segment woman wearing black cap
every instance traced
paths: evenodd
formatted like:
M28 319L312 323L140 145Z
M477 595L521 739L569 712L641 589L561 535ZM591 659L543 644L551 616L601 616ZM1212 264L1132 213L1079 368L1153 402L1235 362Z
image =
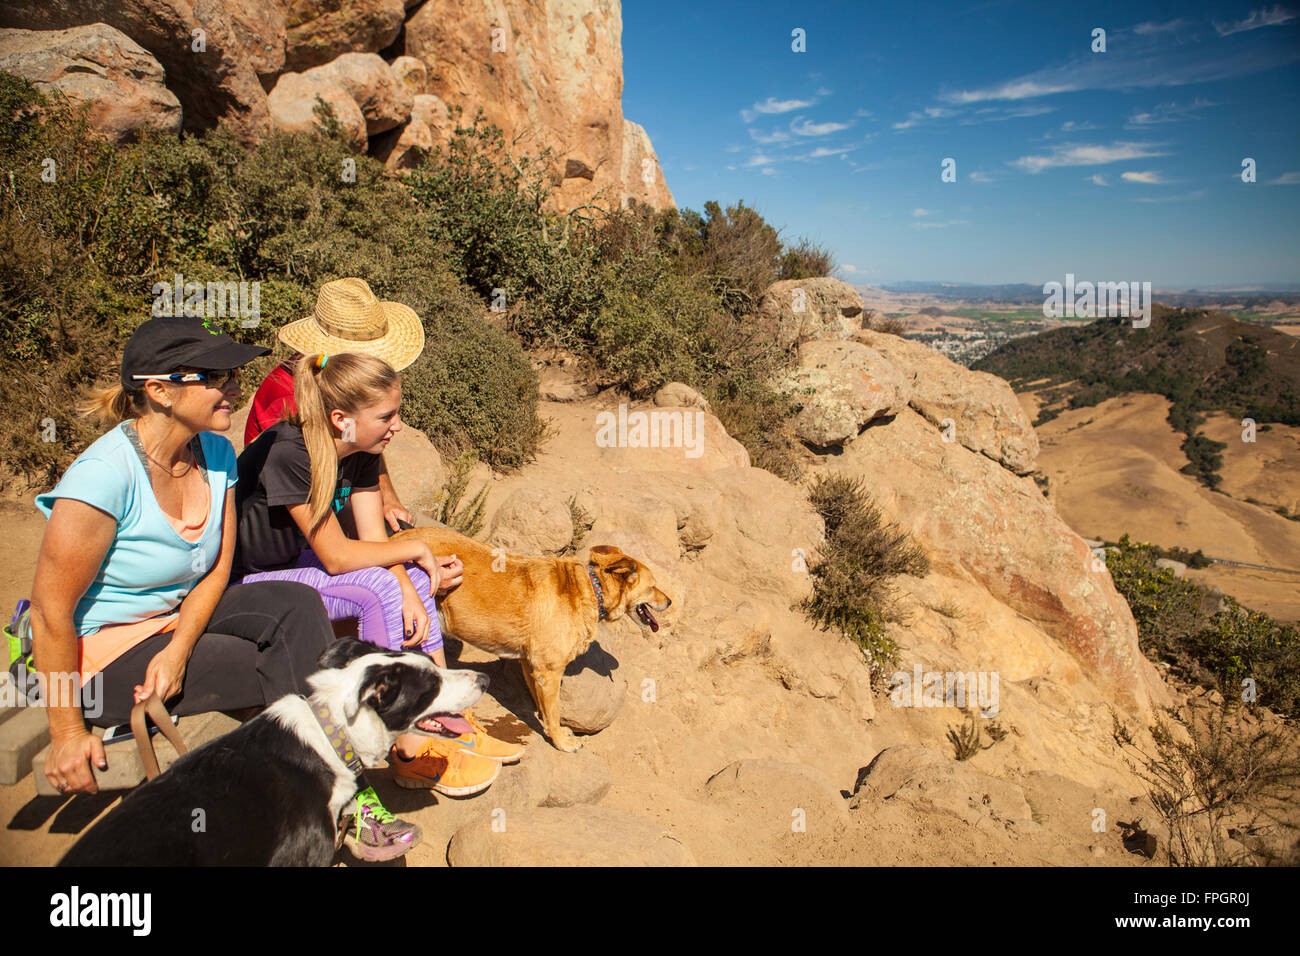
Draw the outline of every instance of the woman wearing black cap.
M236 455L228 439L216 433L228 430L239 367L269 351L208 331L197 317L148 320L137 329L125 347L119 384L99 392L81 410L119 424L83 451L52 491L37 497L37 505L49 518L38 559L30 609L36 664L48 688L69 686L59 675L80 674L80 699L47 701L51 743L44 773L62 792L97 791L88 763L106 768L103 744L87 730L85 720L102 727L125 722L134 703L156 693L178 715L252 707L307 690L305 680L334 634L318 593L305 585L278 581L227 587L235 544Z

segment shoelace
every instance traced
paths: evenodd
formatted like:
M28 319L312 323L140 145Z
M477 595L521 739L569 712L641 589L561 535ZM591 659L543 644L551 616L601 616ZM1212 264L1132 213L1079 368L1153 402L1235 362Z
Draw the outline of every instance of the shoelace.
M363 817L368 815L382 826L395 819L393 815L383 806L373 788L368 788L356 797L358 811L355 815L356 837L360 838L361 828Z

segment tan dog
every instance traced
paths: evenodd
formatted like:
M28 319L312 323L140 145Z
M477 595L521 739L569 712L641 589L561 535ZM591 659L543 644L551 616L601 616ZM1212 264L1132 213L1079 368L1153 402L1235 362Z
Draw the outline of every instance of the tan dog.
M596 637L599 620L616 621L632 609L640 623L656 632L660 626L653 612L665 611L672 602L655 584L651 570L612 546L592 546L589 560L506 555L495 558L491 547L443 527L423 527L401 532L393 538L418 537L437 555L458 555L464 566L463 582L438 602L442 633L502 657L518 659L547 736L558 749L571 752L582 746L570 730L560 725L559 694L563 671Z

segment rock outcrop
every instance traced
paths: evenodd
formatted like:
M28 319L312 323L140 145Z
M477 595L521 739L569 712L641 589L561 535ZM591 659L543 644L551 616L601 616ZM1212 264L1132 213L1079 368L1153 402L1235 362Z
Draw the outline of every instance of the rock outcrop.
M780 386L799 409L795 422L795 431L799 438L815 446L840 446L857 435L863 427L874 420L895 415L907 405L912 391L903 376L880 352L856 342L830 339L812 339L799 346L797 365Z
M18 72L68 90L71 99L91 104L91 118L116 139L141 126L196 131L227 123L249 144L277 129L310 130L317 94L334 109L354 150L373 153L394 173L418 167L424 155L453 134L448 108L461 107L466 125L481 107L488 121L498 125L515 155L552 153L545 170L559 211L594 202L612 209L636 200L661 209L674 203L646 130L622 116L621 3L617 0L502 0L486 5L465 0L418 4L399 0L11 0L0 9L0 26L50 33L71 28L99 30L93 54L77 53L99 79L71 78L47 53ZM69 50L66 38L46 37L34 42L38 48ZM358 133L357 109L365 120Z
M812 339L851 339L862 327L864 305L860 294L847 283L831 277L783 280L769 286L759 303L758 315L764 327L781 347L788 348Z
M153 56L116 28L100 23L63 30L38 31L0 28L0 70L24 77L45 93L63 95L73 107L87 107L89 121L117 142L131 140L139 130L150 129L178 134L182 121L180 101L165 86L163 68Z

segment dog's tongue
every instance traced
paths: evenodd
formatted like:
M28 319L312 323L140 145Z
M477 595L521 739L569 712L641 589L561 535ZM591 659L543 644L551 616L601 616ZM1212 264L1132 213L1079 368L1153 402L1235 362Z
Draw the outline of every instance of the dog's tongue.
M451 733L456 734L474 734L474 729L463 717L444 714L431 718Z

